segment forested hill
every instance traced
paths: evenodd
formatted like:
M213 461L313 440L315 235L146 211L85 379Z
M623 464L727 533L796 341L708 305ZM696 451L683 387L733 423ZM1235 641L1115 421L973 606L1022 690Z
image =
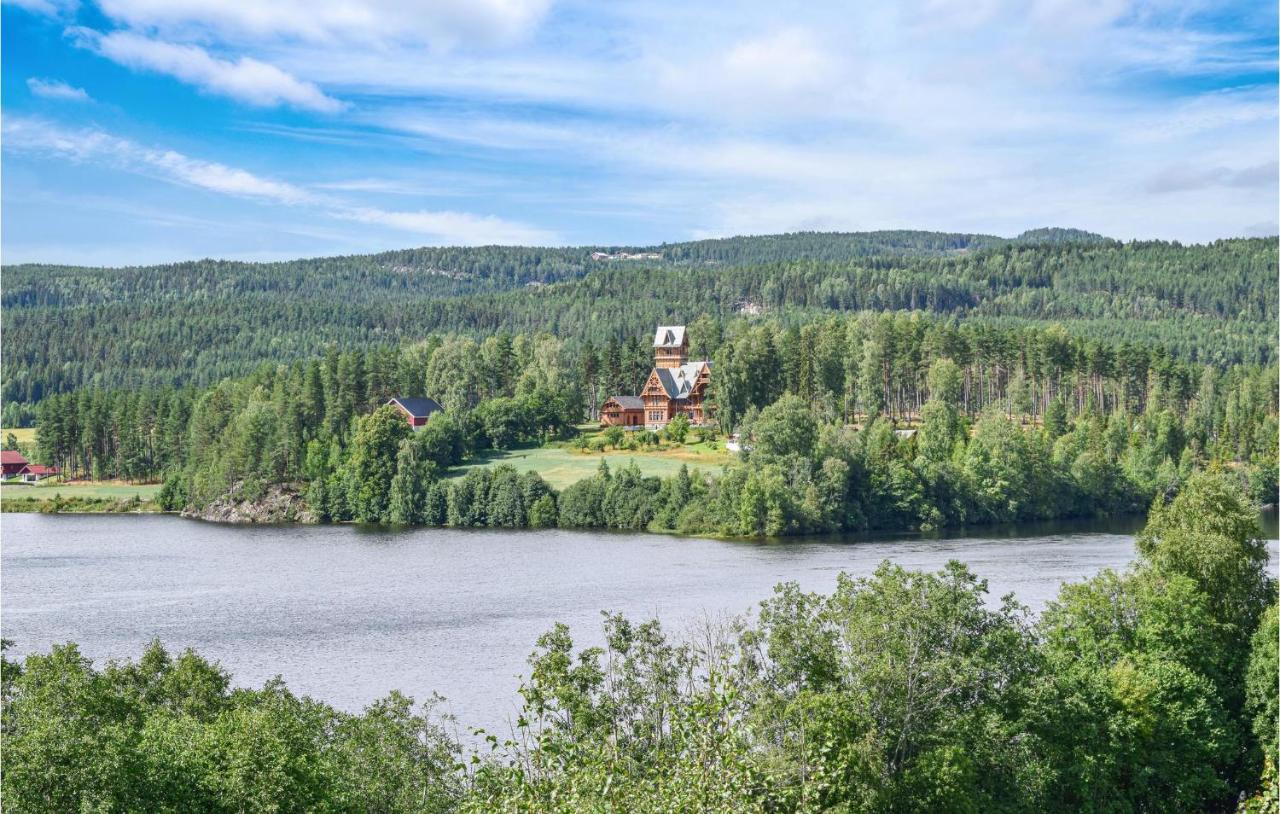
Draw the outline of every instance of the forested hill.
M364 279L392 289L398 285L415 293L464 293L580 278L592 270L620 260L629 265L735 265L808 260L835 262L882 256L938 256L1009 245L1045 243L1107 243L1109 239L1076 229L1032 229L1011 240L989 235L898 230L860 233L807 232L713 239L655 246L595 246L568 248L508 247L427 247L389 251L376 254L302 259L271 264L207 260L162 265L103 268L34 264L4 267L9 285L4 298L5 307L61 304L78 305L139 297L179 298L195 294L242 293L253 290L287 290L344 279ZM624 255L644 255L637 261Z
M832 311L919 310L1010 325L1053 321L1084 337L1159 345L1188 360L1222 365L1273 361L1277 294L1275 239L1238 239L1191 246L1162 242L1122 243L1075 230L1041 229L1014 238L904 231L851 234L801 233L637 247L529 248L512 247L424 248L370 255L256 264L209 260L164 266L105 269L28 265L4 268L3 399L23 404L85 386L132 387L209 383L262 364L315 357L330 342L347 349L412 342L432 332L552 331L571 342L626 337L649 331L655 322L691 321L700 314L802 323Z
M803 233L740 237L653 246L596 246L565 248L513 247L422 247L368 255L309 258L271 264L207 260L162 265L101 268L32 264L4 267L8 278L3 306L78 305L142 298L180 299L190 296L231 296L257 291L340 290L346 285L359 283L420 294L458 294L574 279L620 260L633 267L640 261L646 266L744 264L798 260L840 261L889 255L936 255L997 246L1012 242L988 235L903 231L856 233ZM642 260L625 259L624 255L643 255Z

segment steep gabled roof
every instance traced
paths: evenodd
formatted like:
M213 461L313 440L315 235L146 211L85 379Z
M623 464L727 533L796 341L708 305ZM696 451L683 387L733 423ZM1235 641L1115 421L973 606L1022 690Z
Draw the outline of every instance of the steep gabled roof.
M443 409L434 399L423 397L394 397L388 403L398 404L405 412L414 417L426 417Z
M669 398L676 399L687 399L704 365L709 367L709 362L703 361L695 361L673 368L655 368L653 372L658 378Z
M605 401L615 401L624 409L629 409L640 410L644 409L644 403L642 398L638 396L612 396Z
M677 348L685 345L685 326L659 326L655 333L653 346L656 348Z
M0 463L7 465L28 464L27 459L19 452L15 450L4 450L0 452Z

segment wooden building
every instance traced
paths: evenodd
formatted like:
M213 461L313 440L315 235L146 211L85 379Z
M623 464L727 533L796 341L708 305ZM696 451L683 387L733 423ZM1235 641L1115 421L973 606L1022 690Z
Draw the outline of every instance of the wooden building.
M625 428L636 428L644 426L644 402L639 396L614 396L607 399L601 407L601 425L605 427L612 426L621 426Z
M23 483L36 483L44 479L56 476L60 474L59 468L55 466L48 466L36 464L27 464L18 475Z
M701 425L709 419L704 406L705 395L710 382L711 364L707 360L683 363L677 367L654 367L641 393L645 408L645 424L652 429L660 429L677 415L685 414L692 425Z
M640 422L649 429L661 429L678 414L686 415L691 424L700 425L709 421L711 417L705 405L711 374L711 363L707 361L689 361L687 332L684 326L659 326L654 335L654 367L648 377L639 397L614 396L605 402L605 408L602 412L602 424L607 426L617 422L608 413L610 403L615 402L621 408L626 398L628 406L639 402L641 413ZM625 414L632 415L633 407L628 407Z
M688 354L688 341L685 326L659 326L656 331L654 339L654 362L655 368L676 368L686 363Z
M442 411L442 407L433 399L422 397L395 397L386 402L395 406L404 414L411 427L416 429L425 426L432 414Z
M29 463L21 453L15 450L4 450L0 452L0 466L2 466L3 477L10 477L17 476Z

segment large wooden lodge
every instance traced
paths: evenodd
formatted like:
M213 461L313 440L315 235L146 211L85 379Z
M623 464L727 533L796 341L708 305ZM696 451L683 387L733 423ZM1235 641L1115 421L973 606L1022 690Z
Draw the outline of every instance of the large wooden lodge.
M701 425L710 420L709 410L704 403L710 382L711 364L708 360L688 361L688 337L684 326L659 326L656 331L654 341L655 366L649 375L639 396L612 396L605 401L601 410L601 426L643 427L653 430L661 429L679 414L686 415L692 425Z

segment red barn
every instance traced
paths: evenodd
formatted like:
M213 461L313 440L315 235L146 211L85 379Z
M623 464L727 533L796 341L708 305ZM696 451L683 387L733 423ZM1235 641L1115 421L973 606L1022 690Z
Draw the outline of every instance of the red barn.
M433 413L442 411L442 407L434 399L422 397L396 397L389 400L388 404L395 405L406 417L411 427L416 429L425 425Z
M22 454L13 450L4 450L0 452L0 466L2 466L2 471L3 477L11 477L19 474L24 468L28 466L28 462Z

